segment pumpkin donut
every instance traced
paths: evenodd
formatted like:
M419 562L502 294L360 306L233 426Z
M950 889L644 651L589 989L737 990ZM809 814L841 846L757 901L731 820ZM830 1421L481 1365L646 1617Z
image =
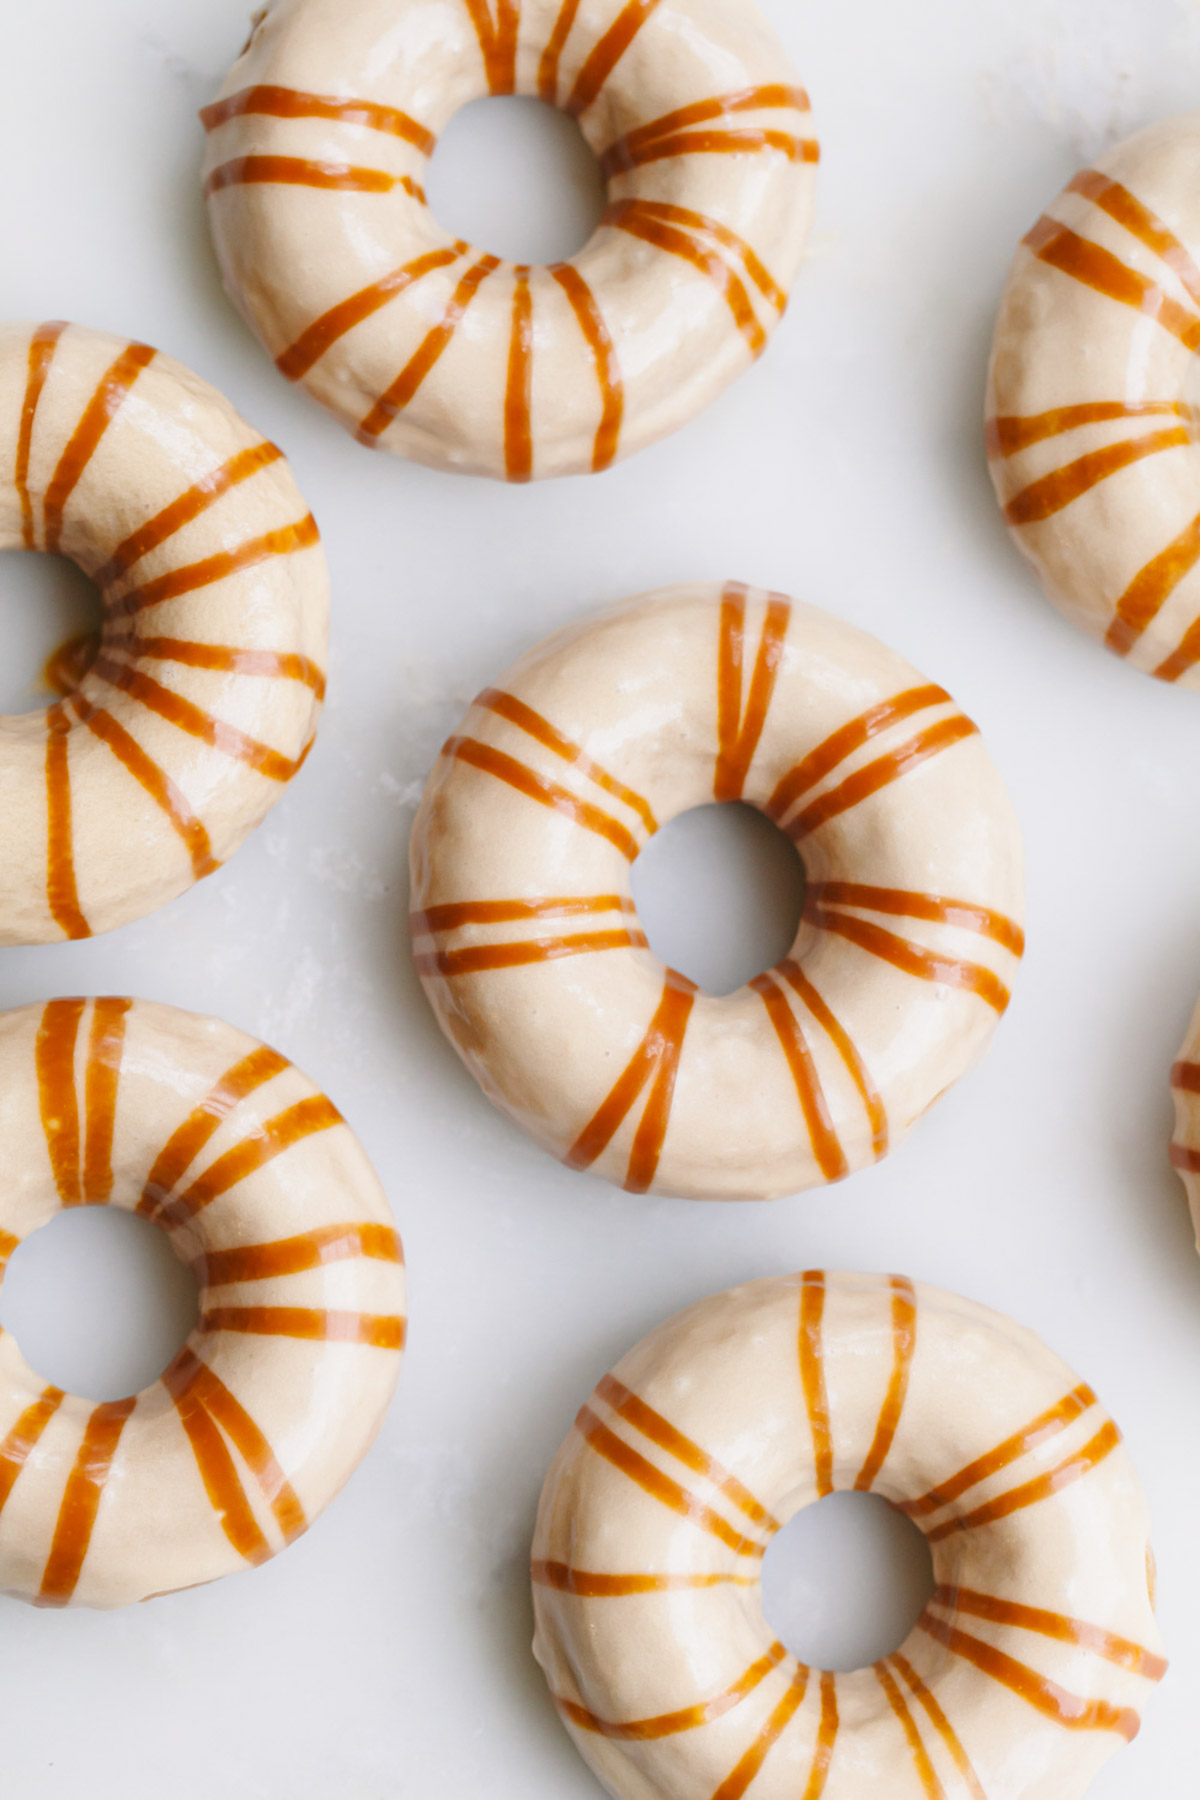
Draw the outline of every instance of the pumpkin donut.
M1150 1589L1153 1568L1144 1498L1119 1432L1091 1390L1028 1330L967 1300L893 1276L811 1273L753 1282L699 1302L650 1333L597 1386L548 1471L532 1551L535 1650L566 1728L593 1771L616 1800L859 1800L1079 1800L1103 1762L1139 1730L1141 1706L1165 1671ZM930 1547L936 1588L903 1647L869 1668L837 1674L800 1665L765 1625L759 1596L763 1555L774 1533L804 1506L846 1488L879 1493L920 1527Z
M630 1188L702 1198L767 1198L837 1179L878 1159L988 1047L1023 949L1021 851L1010 804L975 727L946 693L877 641L821 611L736 584L665 589L588 620L541 644L476 700L436 762L413 829L411 925L417 969L441 1026L489 1097L559 1158ZM797 843L808 875L805 910L789 957L730 996L707 996L651 954L631 900L630 866L660 823L711 801L745 800L761 809Z
M28 1368L12 1335L0 1330L0 1590L40 1605L112 1608L206 1582L270 1558L294 1539L336 1495L372 1442L394 1387L405 1329L403 1259L385 1197L360 1145L331 1102L283 1057L225 1024L143 1001L59 999L0 1015L0 1134L11 1164L0 1198L0 1273L21 1242L64 1207L120 1205L163 1227L200 1286L200 1323L160 1379L135 1397L96 1405L46 1384Z
M807 231L817 150L807 101L772 30L746 0L310 0L274 0L203 120L209 134L204 187L226 290L286 377L302 384L362 442L437 466L518 481L601 469L684 424L759 356L783 312ZM608 206L591 241L571 261L538 268L511 264L447 236L425 204L424 169L442 129L462 105L485 94L534 94L576 118L607 182Z
M311 748L324 689L329 580L317 530L279 450L255 432L211 386L149 346L59 323L0 326L0 548L62 552L101 588L103 631L68 679L77 690L47 710L0 719L0 944L44 943L106 931L154 910L221 865L272 806Z

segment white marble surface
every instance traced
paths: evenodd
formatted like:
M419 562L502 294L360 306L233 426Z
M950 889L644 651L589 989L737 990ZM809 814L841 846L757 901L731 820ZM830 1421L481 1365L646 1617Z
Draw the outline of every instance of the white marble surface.
M215 382L288 451L324 531L336 589L330 700L318 751L270 821L225 871L158 916L103 941L0 955L0 1006L72 991L129 991L220 1015L275 1042L325 1084L362 1135L391 1193L410 1257L413 1336L398 1399L378 1447L335 1508L291 1551L261 1571L118 1616L40 1613L0 1601L4 1795L247 1800L587 1800L598 1791L557 1725L531 1660L524 1564L541 1471L594 1378L669 1310L736 1279L808 1265L901 1269L1003 1308L1035 1327L1095 1385L1124 1428L1152 1500L1171 1676L1149 1708L1143 1736L1095 1784L1097 1800L1191 1793L1199 1664L1200 1279L1178 1183L1166 1164L1169 1066L1200 985L1200 826L1193 792L1198 700L1139 677L1075 634L1041 599L1002 532L981 455L980 409L990 322L1013 243L1077 164L1140 123L1193 103L1200 88L1200 6L1185 0L861 0L853 7L764 0L812 91L824 152L817 228L791 314L763 363L691 429L604 477L515 491L437 475L365 453L275 375L220 293L196 188L201 135L195 118L244 38L246 0L68 0L32 8L3 0L6 96L0 119L3 312L12 317L66 316L158 343ZM955 694L981 724L1016 799L1028 846L1030 949L1017 999L988 1060L885 1165L830 1193L758 1208L631 1199L554 1166L490 1110L435 1031L409 966L404 925L406 834L425 771L462 703L530 641L587 608L657 583L731 575L794 592L874 629ZM0 691L14 698L58 630L57 585L44 567L0 561ZM495 205L458 175L442 185L446 210ZM75 1279L94 1236L75 1234ZM712 910L717 883L690 898Z

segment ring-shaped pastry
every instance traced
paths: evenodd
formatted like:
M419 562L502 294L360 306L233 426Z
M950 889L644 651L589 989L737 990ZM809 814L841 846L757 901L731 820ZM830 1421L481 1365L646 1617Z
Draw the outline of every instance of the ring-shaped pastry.
M1154 1616L1146 1502L1118 1430L1090 1390L1030 1331L969 1301L893 1276L811 1273L750 1283L699 1302L650 1333L597 1385L546 1476L532 1553L536 1652L567 1730L595 1774L618 1800L854 1800L863 1793L904 1800L1078 1800L1109 1755L1137 1733L1143 1701L1166 1669ZM766 1626L760 1600L762 1557L775 1531L805 1505L846 1488L879 1493L920 1526L930 1547L936 1588L902 1648L869 1668L837 1674L800 1665Z
M73 559L100 587L105 616L99 645L90 647L76 691L49 709L0 719L0 945L90 937L145 915L218 867L269 810L312 746L324 688L329 582L318 533L280 451L253 430L218 392L179 364L142 344L58 323L0 326L0 330L0 548L59 552Z
M540 645L475 701L432 772L412 835L412 928L417 968L441 1025L488 1096L558 1157L630 1188L704 1198L767 1198L837 1179L878 1159L983 1052L1006 1005L1023 944L1021 848L1009 801L975 727L946 693L873 638L818 610L736 584L668 589L589 619ZM630 865L662 822L710 801L744 800L765 811L799 846L808 878L804 913L789 957L730 996L704 995L650 952L630 895Z
M1026 236L1017 256L997 321L987 408L992 475L1008 524L1051 599L1076 623L1134 666L1167 681L1200 688L1200 393L1195 356L1200 346L1200 208L1194 176L1200 151L1200 113L1153 124L1078 174Z
M757 357L782 315L807 230L817 149L807 101L773 32L748 0L353 0L277 0L262 12L254 36L203 119L209 134L204 177L216 247L228 293L279 366L363 441L433 465L518 481L603 468L685 423ZM608 206L592 239L571 261L535 268L506 262L447 236L424 201L425 164L451 115L477 96L534 94L576 118L607 182Z
M0 1015L0 1134L9 1160L0 1203L0 1274L18 1245L64 1207L115 1204L161 1225L200 1286L200 1323L158 1381L134 1397L96 1405L38 1379L8 1332L0 1332L0 1590L40 1605L114 1607L207 1582L269 1558L294 1540L336 1495L372 1442L394 1388L405 1331L403 1259L387 1201L360 1145L331 1102L284 1057L227 1025L160 1005L108 998L57 1000Z

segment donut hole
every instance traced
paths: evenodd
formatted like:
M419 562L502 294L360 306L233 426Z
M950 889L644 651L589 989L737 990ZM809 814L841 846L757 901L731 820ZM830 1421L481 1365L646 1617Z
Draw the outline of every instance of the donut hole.
M14 551L0 554L0 641L6 646L0 669L0 716L30 712L77 685L99 639L104 614L99 590L77 566L65 556Z
M425 186L430 208L445 231L490 253L523 264L554 263L579 253L598 225L606 198L598 164L574 120L536 98L505 96L479 99L462 108L441 136L427 171Z
M800 1661L812 1667L838 1671L863 1669L900 1648L933 1594L934 1578L929 1546L919 1529L877 1494L846 1491L834 1494L800 1511L771 1542L763 1563L763 1609L769 1628Z
M0 1324L13 1335L27 1363L42 1380L92 1401L115 1400L140 1391L155 1381L199 1321L198 1290L194 1276L177 1258L164 1231L115 1205L66 1209L26 1239L13 1254L0 1289Z
M662 962L693 980L702 990L715 995L731 993L787 955L797 936L804 902L805 868L794 845L762 812L741 802L700 806L677 816L652 837L632 867L632 890L641 925L652 949Z

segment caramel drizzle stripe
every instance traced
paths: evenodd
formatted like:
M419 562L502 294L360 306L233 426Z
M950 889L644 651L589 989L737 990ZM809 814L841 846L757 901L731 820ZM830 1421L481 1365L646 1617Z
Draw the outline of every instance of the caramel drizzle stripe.
M1106 645L1118 655L1127 655L1178 586L1200 560L1200 514L1197 514L1167 547L1139 570L1116 603L1116 611L1105 637Z
M874 1673L901 1727L910 1749L917 1774L928 1800L946 1800L946 1791L935 1771L915 1721L900 1689L884 1662L874 1664Z
M74 1466L69 1473L37 1602L48 1607L68 1604L77 1586L88 1551L102 1496L125 1424L137 1404L137 1396L98 1405L90 1415Z
M772 150L784 156L787 161L815 164L820 160L819 144L816 139L799 137L779 131L756 128L687 132L649 144L637 155L635 166L644 166L658 161L700 154L726 154L745 155Z
M140 374L158 354L152 347L132 342L114 361L101 379L59 461L44 497L45 547L51 553L59 550L62 535L64 509L79 480Z
M649 1440L711 1483L763 1531L772 1534L780 1529L780 1524L740 1480L610 1373L604 1376L596 1388L596 1395Z
M982 1000L1000 1015L1005 1011L1012 997L1009 988L986 966L926 949L871 922L848 914L830 911L809 901L805 908L805 917L815 928L840 937L909 976L936 984L962 990Z
M3 1274L12 1255L19 1246L22 1240L8 1231L0 1230L0 1279Z
M661 1001L643 1038L603 1102L579 1134L562 1160L573 1169L588 1169L611 1141L648 1082L651 1090L635 1134L623 1187L631 1193L646 1193L653 1182L667 1132L685 1032L695 999L695 985L668 969Z
M490 688L484 690L476 697L475 704L500 716L577 769L592 784L621 802L636 813L650 835L657 831L658 824L654 814L644 798L606 770L541 715L511 694Z
M78 717L111 751L160 808L187 848L195 878L199 880L219 868L205 826L192 809L187 797L172 779L141 747L108 711L93 706L77 693L68 703Z
M821 1800L827 1784L840 1723L836 1695L836 1677L831 1671L821 1671L820 1678L821 1716L811 1773L802 1800Z
M208 1500L234 1550L250 1565L260 1565L272 1556L272 1548L257 1520L231 1454L215 1421L192 1392L180 1391L173 1396L179 1418L190 1445ZM163 1375L164 1385L172 1392L172 1370Z
M259 1046L225 1072L205 1097L190 1113L161 1150L148 1176L145 1188L135 1210L143 1216L154 1217L173 1193L183 1176L220 1126L248 1096L291 1066L285 1057L265 1046Z
M369 442L380 435L412 399L449 344L481 285L500 265L500 259L485 255L463 274L438 324L431 328L390 387L381 395L358 428L359 441Z
M918 1622L918 1628L1009 1690L1034 1709L1068 1730L1110 1730L1131 1742L1141 1727L1137 1711L1101 1700L1090 1701L1069 1692L1031 1668L981 1640L926 1612Z
M1067 507L1113 475L1147 458L1191 443L1191 437L1186 427L1178 426L1118 442L1086 454L1030 484L1015 495L1005 506L1006 521L1014 527L1041 522Z
M950 1518L925 1533L931 1544L961 1532L986 1526L1052 1497L1089 1474L1117 1448L1121 1440L1116 1426L1110 1420L1081 1450L1051 1470L960 1516Z
M580 1570L558 1561L534 1561L531 1565L531 1577L535 1584L583 1598L612 1598L658 1592L670 1592L703 1589L724 1585L752 1588L758 1586L758 1578L725 1573L703 1574L607 1574Z
M612 25L596 43L581 67L571 91L562 108L570 117L578 117L592 105L600 94L617 64L629 49L642 27L658 6L660 0L629 0Z
M82 1195L81 1130L75 1074L76 1049L79 1031L87 1002L79 997L49 1001L44 1010L36 1039L35 1058L42 1125L57 1192L64 1206L77 1205Z
M553 962L568 957L629 948L648 949L648 941L640 930L614 930L566 936L525 939L506 943L473 946L449 951L417 952L413 960L418 973L423 976L438 975L448 979L468 975Z
M720 611L718 670L718 752L714 782L714 798L720 802L740 800L772 700L790 618L790 602L778 596L770 597L742 714L743 670L745 655L745 614L747 590L741 583L726 584Z
M919 1518L947 1506L1067 1428L1070 1424L1097 1403L1095 1394L1086 1384L1082 1384L1017 1432L925 1494L911 1500L896 1502L897 1508L910 1518Z
M771 1750L804 1700L808 1685L810 1672L804 1665L798 1665L787 1689L742 1757L712 1796L712 1800L740 1800L756 1777Z
M766 345L766 333L758 318L746 287L722 256L681 229L647 212L647 202L621 201L607 208L600 222L622 231L688 263L711 282L726 301L739 330L745 338L753 355L757 357Z
M399 1238L394 1229L374 1222L327 1225L287 1239L200 1253L194 1265L198 1280L207 1288L284 1277L341 1261L361 1258L403 1264L403 1256Z
M490 91L494 95L512 94L515 90L515 72L519 19L519 0L497 0L497 20L493 23L488 0L463 0L478 37Z
M989 1800L963 1747L948 1718L933 1694L905 1656L897 1651L888 1660L901 1676L930 1719L962 1778L971 1800Z
M780 84L766 84L725 93L678 109L634 129L613 142L599 157L602 175L607 179L638 166L646 149L693 127L749 111L792 110L805 114L811 110L808 96L802 88Z
M85 1145L80 1200L87 1204L106 1204L111 1196L113 1181L112 1156L118 1094L127 1020L133 1002L127 998L99 998L94 1003L84 1088Z
M1038 443L1091 424L1153 416L1191 417L1193 410L1176 401L1118 402L1085 403L1046 411L1036 415L1023 416L1009 415L988 419L986 426L987 451L990 457L1010 457Z
M584 278L572 264L551 265L548 271L566 295L594 361L601 400L601 414L593 449L592 472L601 472L611 466L617 455L624 415L624 384L617 348L594 293Z
M69 639L55 650L45 664L43 678L48 687L62 698L70 696L81 684L94 659L100 640L100 632L83 632Z
M174 727L203 742L224 756L244 764L265 778L282 784L288 782L300 768L302 757L293 760L216 717L152 678L135 666L101 653L93 666L94 673L108 684L128 694L132 699Z
M1172 1087L1184 1091L1200 1093L1200 1063L1183 1060L1174 1063L1171 1070L1170 1083Z
M1190 1173L1200 1172L1200 1151L1172 1142L1169 1151L1171 1165L1180 1171Z
M701 1501L685 1487L661 1471L607 1427L589 1407L584 1406L574 1424L590 1447L659 1503L688 1520L691 1524L717 1538L737 1555L760 1559L764 1553L763 1544L736 1531L722 1515Z
M833 1447L828 1397L825 1383L822 1329L826 1289L824 1272L810 1271L801 1276L798 1348L800 1378L813 1442L814 1464L818 1495L821 1499L833 1492Z
M1163 220L1121 184L1096 170L1089 170L1079 172L1068 185L1068 190L1087 198L1161 258L1176 276L1196 303L1200 305L1200 271L1185 245Z
M21 506L23 542L26 549L35 549L36 543L33 509L28 487L28 478L34 423L39 402L60 337L68 327L66 321L52 321L38 326L31 336L29 352L27 382L21 412L15 467L15 482Z
M175 663L187 667L263 678L295 681L309 688L318 700L323 700L326 688L325 673L310 659L301 655L256 649L248 649L169 638L139 636L135 645L138 658Z
M341 1116L327 1096L316 1095L294 1104L264 1122L252 1125L252 1134L216 1159L181 1195L161 1201L153 1215L170 1226L187 1221L246 1178L306 1138L343 1123ZM146 1192L154 1191L153 1173Z
M206 131L210 133L234 118L252 115L262 115L288 119L318 118L379 131L407 142L428 157L437 145L435 135L401 110L372 101L316 94L284 86L265 84L249 87L202 109L199 115Z
M532 480L533 471L532 388L534 336L533 331L533 307L529 266L519 265L514 268L513 306L504 417L504 433L506 478L512 482L523 483Z
M816 905L846 906L891 915L927 920L974 932L1000 944L1018 958L1024 953L1025 937L1022 927L1005 915L973 903L937 895L837 881L813 883L808 892Z
M258 154L239 157L220 165L211 172L204 184L204 195L209 197L224 189L252 185L281 185L328 191L384 194L400 188L421 204L425 203L424 191L411 177L394 175L375 168L305 158Z
M731 1685L709 1699L678 1711L632 1721L618 1722L601 1718L582 1705L557 1694L553 1696L556 1707L567 1721L578 1729L618 1741L651 1741L697 1729L728 1714L762 1683L787 1655L784 1645L776 1642Z
M958 713L929 727L889 753L865 766L812 802L785 826L789 835L798 840L810 835L833 818L865 801L932 758L977 734L978 727L963 714Z
M790 957L782 960L773 972L776 977L787 981L828 1036L841 1058L862 1100L872 1132L872 1147L876 1161L886 1154L889 1138L886 1109L868 1069L852 1039L797 963Z
M1191 669L1200 658L1200 621L1195 621L1187 630L1177 649L1166 657L1152 672L1158 679L1170 682L1176 681Z
M314 517L310 514L303 519L244 542L233 549L176 569L133 588L122 596L107 600L109 614L115 618L132 616L163 602L177 598L257 566L275 557L299 552L318 543L320 536Z
M90 937L91 929L81 909L74 861L72 801L68 743L71 723L62 705L57 703L46 710L47 737L45 763L47 802L47 901L52 918L69 940L78 940Z
M831 734L780 779L764 810L776 823L780 822L800 798L818 784L867 742L916 713L951 702L951 696L939 686L927 685L905 691L871 708Z
M287 1544L306 1531L308 1522L305 1511L282 1469L269 1442L257 1423L209 1365L185 1346L168 1372L179 1387L180 1396L194 1397L242 1457L266 1499Z
M1036 1633L1054 1640L1079 1646L1097 1657L1152 1682L1160 1681L1168 1670L1167 1660L1133 1641L1081 1620L959 1587L940 1585L934 1591L931 1602L954 1613L961 1613Z
M871 1491L888 1457L903 1414L917 1339L917 1311L915 1290L911 1281L905 1277L891 1276L892 1297L893 1368L874 1438L866 1459L853 1485L856 1491Z
M626 826L598 806L580 799L560 784L538 775L516 759L475 739L454 736L443 748L442 755L465 763L501 781L526 797L564 815L577 825L606 839L631 862L639 855L641 846Z
M0 1444L0 1512L4 1507L24 1465L65 1397L61 1389L48 1385L38 1399L23 1411Z
M126 573L136 563L200 516L228 492L281 458L283 453L276 445L265 440L237 453L197 482L121 542L94 576L97 585L104 589Z
M1200 345L1200 318L1164 293L1163 289L1110 252L1045 215L1023 240L1037 258L1108 298L1129 307L1152 320L1194 352Z
M661 200L644 200L636 204L651 216L691 231L709 236L741 263L753 284L778 313L782 315L788 303L788 296L771 275L748 242L737 233L710 215Z
M748 985L763 1001L790 1070L817 1164L827 1181L840 1180L849 1173L849 1165L834 1126L814 1058L804 1033L783 992L768 972L753 978Z
M538 96L549 105L557 106L559 70L561 58L579 9L580 0L563 0L562 4L539 64L538 85Z
M414 936L451 932L470 924L497 924L575 915L617 912L633 916L634 908L628 899L615 893L604 895L556 897L542 899L460 902L439 905L410 913L410 928Z
M365 1314L351 1311L290 1307L217 1307L201 1314L200 1327L205 1332L227 1332L260 1336L278 1336L301 1340L345 1343L398 1351L404 1348L406 1322L402 1316Z
M338 340L429 273L457 262L468 247L457 242L454 246L427 252L390 272L320 315L293 343L276 358L276 366L289 381L301 380Z

